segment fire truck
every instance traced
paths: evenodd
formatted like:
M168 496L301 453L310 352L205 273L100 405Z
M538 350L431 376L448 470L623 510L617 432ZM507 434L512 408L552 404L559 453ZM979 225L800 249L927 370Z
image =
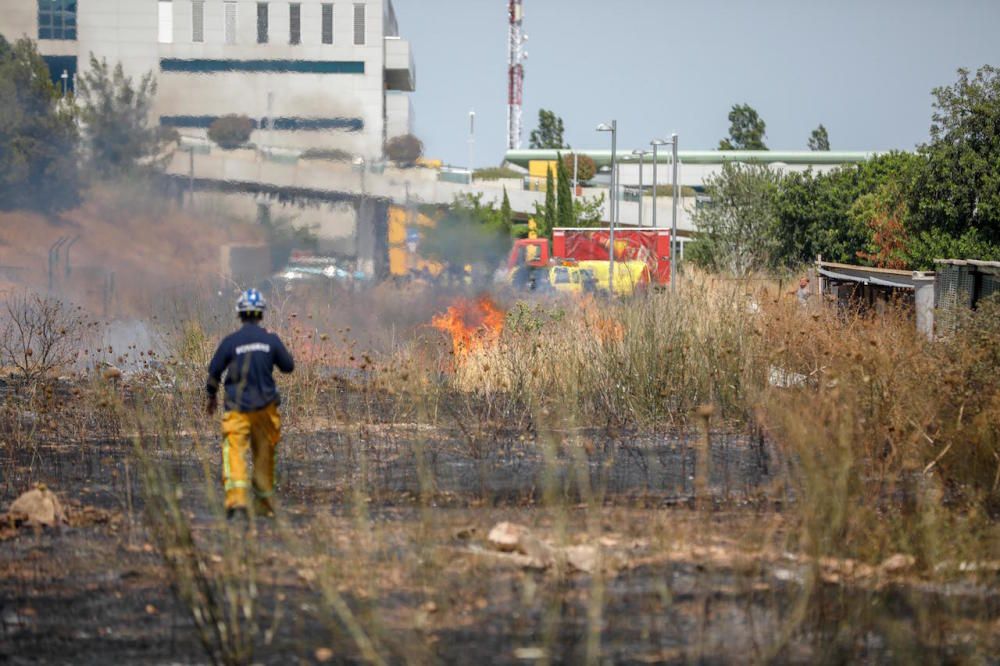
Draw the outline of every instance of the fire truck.
M508 258L507 277L515 288L531 290L577 290L559 285L579 283L582 291L589 282L599 291L608 292L610 285L610 234L607 228L555 228L551 244L544 238L519 239L515 243ZM623 228L615 230L614 249L615 263L614 290L617 295L628 295L649 288L658 288L668 285L671 277L670 236L667 230L655 229ZM552 270L553 267L565 267L566 271Z

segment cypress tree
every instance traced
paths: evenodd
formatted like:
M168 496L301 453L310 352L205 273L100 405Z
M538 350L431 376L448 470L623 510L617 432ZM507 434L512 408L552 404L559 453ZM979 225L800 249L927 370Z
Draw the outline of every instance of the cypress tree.
M558 221L556 226L565 227L571 227L575 225L575 218L572 192L569 174L565 162L559 154L557 166L557 197Z
M538 230L540 237L551 237L551 231L558 223L558 214L556 200L556 195L553 175L551 167L547 167L546 188L544 218Z
M500 217L506 231L510 233L513 221L512 211L506 187L503 187L503 197L500 210Z

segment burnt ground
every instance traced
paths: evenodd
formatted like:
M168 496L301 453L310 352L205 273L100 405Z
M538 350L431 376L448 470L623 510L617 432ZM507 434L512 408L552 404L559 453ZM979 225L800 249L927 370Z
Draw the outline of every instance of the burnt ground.
M652 436L564 433L539 441L501 433L486 444L468 441L459 431L389 426L288 434L281 453L281 509L277 522L257 521L249 532L221 520L210 494L220 470L215 450L204 461L190 439L155 455L184 491L183 505L207 562L220 560L221 536L226 529L254 542L258 601L254 662L272 664L361 661L362 655L343 614L320 591L330 582L378 653L390 663L526 663L544 657L563 664L585 661L589 655L609 663L699 662L989 661L1000 653L1000 592L994 583L932 584L900 576L852 576L827 563L823 572L787 552L783 507L789 500L778 454L739 437L713 435L708 497L695 498L698 434ZM7 530L0 541L0 660L14 663L204 663L208 660L186 606L178 600L153 537L144 526L142 490L132 443L112 441L1 452L3 507L31 482L44 481L71 505L71 525L45 530ZM560 564L543 569L491 551L484 536L503 519L527 525L541 538L555 545L599 546L603 559L588 573Z

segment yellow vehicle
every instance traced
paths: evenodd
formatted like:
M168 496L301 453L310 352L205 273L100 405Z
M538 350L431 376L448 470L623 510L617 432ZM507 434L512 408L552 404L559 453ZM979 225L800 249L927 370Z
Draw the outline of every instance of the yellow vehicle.
M648 283L648 267L645 262L637 260L615 262L614 294L621 296L630 296L639 288ZM592 275L598 290L605 292L609 291L609 277L610 273L609 262L605 260L586 260L577 262L580 270L588 270Z
M583 268L579 266L565 264L549 267L549 284L556 292L578 294L593 292L596 287L596 280L592 271L588 268Z

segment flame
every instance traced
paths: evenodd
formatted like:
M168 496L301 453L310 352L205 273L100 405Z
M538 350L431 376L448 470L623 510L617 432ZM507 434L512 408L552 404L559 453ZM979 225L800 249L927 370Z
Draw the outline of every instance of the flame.
M457 359L464 359L471 353L493 344L498 340L503 329L505 314L488 295L483 295L474 300L459 299L449 306L445 312L432 318L431 325L435 328L449 334L452 340L454 354Z

